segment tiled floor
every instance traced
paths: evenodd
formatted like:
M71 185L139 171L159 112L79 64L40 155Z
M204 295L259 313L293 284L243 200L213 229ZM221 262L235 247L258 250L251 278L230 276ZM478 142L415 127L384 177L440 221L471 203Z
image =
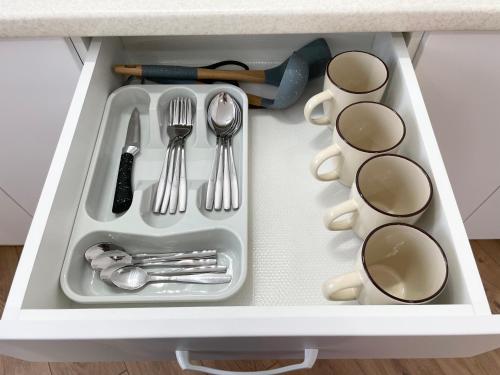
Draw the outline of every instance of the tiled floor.
M293 374L379 375L500 375L500 348L498 350L467 359L419 359L397 360L319 360L312 370L295 372ZM122 375L189 374L180 370L176 362L172 361L156 362L77 363L31 363L7 357L0 357L0 375ZM494 313L500 313L500 271L500 240L489 241L471 241L491 308ZM3 308L21 249L20 247L2 247L0 251L0 308ZM291 361L203 361L203 365L212 366L232 371L252 371L268 369L291 363Z

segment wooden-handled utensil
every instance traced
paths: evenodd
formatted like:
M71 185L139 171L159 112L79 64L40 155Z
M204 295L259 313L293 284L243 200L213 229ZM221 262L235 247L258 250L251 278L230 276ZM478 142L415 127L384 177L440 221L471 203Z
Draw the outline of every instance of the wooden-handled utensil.
M293 104L301 95L308 80L323 75L326 65L331 57L330 50L324 39L320 38L313 41L292 54L289 58L279 65L270 69L264 70L215 70L203 68L166 65L118 65L114 67L114 71L119 74L152 80L170 80L193 81L199 80L234 81L271 84L278 87L276 97L272 99L249 95L249 103L261 107L277 109L286 108Z
M162 65L118 65L114 67L115 73L154 80L156 78L178 80L208 80L227 81L231 80L258 83L268 83L273 84L272 77L268 77L266 82L266 70L217 70L202 68Z

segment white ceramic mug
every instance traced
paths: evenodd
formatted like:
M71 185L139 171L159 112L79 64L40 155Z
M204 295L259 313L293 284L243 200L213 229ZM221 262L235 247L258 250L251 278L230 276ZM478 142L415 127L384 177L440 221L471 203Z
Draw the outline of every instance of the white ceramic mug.
M361 51L348 51L339 54L332 58L327 67L324 82L323 91L309 99L305 106L304 111L305 118L311 123L317 125L327 125L334 121L342 110L350 104L361 101L380 101L387 85L389 74L386 64L378 57L369 53ZM323 103L324 114L318 117L312 117L313 109Z
M329 279L323 285L323 294L327 299L336 301L357 300L361 304L419 304L428 302L437 297L444 288L448 277L448 268L446 255L436 240L421 229L407 224L399 223L391 223L374 229L367 237L358 253L356 262L355 271Z
M342 183L349 186L353 183L356 172L363 162L376 154L391 152L396 152L405 137L406 130L404 122L397 112L382 104L374 102L358 102L348 106L341 111L337 118L333 134L333 144L319 152L312 161L310 168L313 175L318 179L324 181L338 180ZM334 158L338 160L336 170L324 173L319 173L320 166L327 160Z
M411 224L415 223L430 204L433 191L431 180L425 171L415 162L403 156L392 154L383 154L374 156L363 163L358 170L351 191L350 199L330 209L324 217L325 225L328 229L336 231L351 229L363 239L376 227L395 221ZM347 214L351 214L349 218L340 219Z

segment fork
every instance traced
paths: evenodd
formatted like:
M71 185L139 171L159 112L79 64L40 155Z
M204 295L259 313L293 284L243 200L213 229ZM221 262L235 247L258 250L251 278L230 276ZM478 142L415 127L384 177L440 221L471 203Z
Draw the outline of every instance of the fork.
M189 132L181 138L181 154L180 159L181 167L180 174L179 197L179 212L185 212L187 204L187 179L186 174L185 151L185 139L189 136L191 132L193 127L192 112L192 103L190 98L186 98L185 106L186 118L186 122L185 126L189 128Z
M169 106L169 117L165 127L165 131L169 139L163 165L158 184L153 210L156 213L166 214L167 210L171 213L175 213L177 209L177 204L179 199L179 212L185 212L187 203L187 186L185 160L184 140L188 137L192 130L192 103L190 98L184 97L178 97L170 101Z
M171 157L174 162L171 186L171 191L168 190L168 180L167 183L167 189L161 207L160 213L165 214L168 209L171 214L175 214L177 210L177 205L179 205L179 212L185 212L187 203L187 186L185 160L185 148L184 146L185 140L190 134L192 130L192 106L191 99L187 97L178 98L174 103L172 124L168 129L174 129L170 132L175 136L174 145L174 156Z
M186 97L179 99L177 112L179 117L174 118L174 126L179 127L177 134L179 134L176 144L175 151L175 159L174 172L171 190L170 202L168 202L168 207L170 214L175 214L177 210L177 205L179 205L179 212L185 212L187 201L187 183L185 173L185 156L184 145L185 139L191 133L192 125L191 100ZM164 203L162 204L161 213L166 213L167 205L164 199Z
M172 180L167 176L172 169L173 163L173 154L172 149L174 138L170 136L169 132L169 128L173 125L174 109L174 101L178 99L174 99L169 102L169 115L165 125L163 125L164 133L169 137L169 141L167 146L164 160L160 176L158 182L155 199L153 207L153 213L160 213L160 211L166 188L167 180Z

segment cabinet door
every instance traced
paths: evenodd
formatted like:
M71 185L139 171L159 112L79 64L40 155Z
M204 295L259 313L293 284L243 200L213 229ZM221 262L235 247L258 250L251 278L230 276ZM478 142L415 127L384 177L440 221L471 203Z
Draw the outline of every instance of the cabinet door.
M433 32L426 33L416 60L416 71L423 95L463 219L471 238L477 237L476 227L482 225L475 218L473 226L468 226L468 219L473 213L500 185L500 149L497 144L500 137L499 117L500 119L500 75L497 70L500 65L500 33L491 32L485 33L451 33ZM487 232L493 237L500 238L500 225L495 230ZM499 220L500 211L490 213Z
M72 44L63 38L52 38L50 39L0 39L0 53L3 72L0 94L1 121L0 134L0 187L6 192L31 215L34 213L66 115L80 72L82 64L75 52ZM1 211L2 220L6 220L5 214Z
M13 200L0 189L0 244L5 245L14 245L23 244L25 240L31 221L32 217Z
M500 214L500 189L498 189L465 221L465 223L469 237L489 239L499 237L499 222L498 218Z

